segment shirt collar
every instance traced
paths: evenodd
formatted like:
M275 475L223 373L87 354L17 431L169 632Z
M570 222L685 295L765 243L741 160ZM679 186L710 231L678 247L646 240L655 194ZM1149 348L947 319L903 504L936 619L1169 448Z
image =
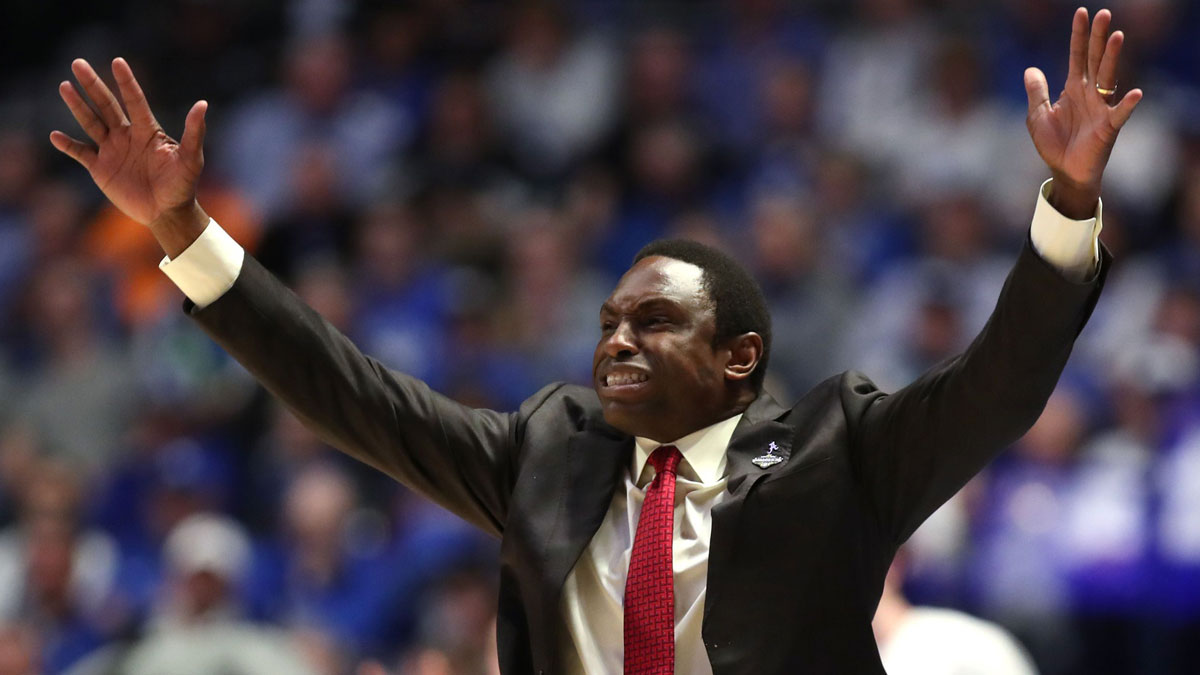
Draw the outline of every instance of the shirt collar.
M648 438L636 437L632 469L636 481L641 484L641 477L651 453L662 445L673 445L680 450L684 460L681 464L681 470L688 466L696 479L703 483L715 482L724 476L727 463L726 450L735 429L742 416L742 412L731 417L687 435L671 443L663 444Z

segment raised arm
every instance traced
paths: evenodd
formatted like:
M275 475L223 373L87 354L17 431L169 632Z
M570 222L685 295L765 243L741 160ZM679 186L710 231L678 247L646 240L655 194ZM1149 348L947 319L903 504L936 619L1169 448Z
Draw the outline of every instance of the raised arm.
M503 530L515 469L515 456L525 419L546 397L535 397L516 415L470 409L437 394L416 379L390 371L367 356L249 257L239 257L222 294L205 307L189 306L189 312L210 335L327 442L403 482L485 530L498 534ZM94 146L55 130L49 137L54 146L83 165L110 201L127 215L148 227L170 259L196 267L223 264L222 256L197 250L217 239L241 252L216 226L209 231L209 219L196 200L196 184L204 165L203 144L206 102L197 102L188 113L181 141L174 140L159 126L130 68L123 59L114 59L112 68L125 108L84 59L72 63L72 70L95 111L70 82L62 82L59 92Z
M1058 381L1076 337L1090 315L1103 283L1108 254L1098 250L1100 268L1088 259L1088 275L1073 275L1049 254L1038 249L1035 235L1021 254L984 329L963 354L936 367L893 395L878 391L866 377L849 373L843 387L843 405L851 423L854 460L871 505L885 530L899 544L1003 448L1020 437L1035 422ZM1053 176L1047 201L1059 214L1048 227L1079 227L1070 220L1092 219L1097 214L1102 174L1119 131L1143 95L1134 88L1114 104L1115 74L1123 37L1120 31L1109 36L1110 12L1102 10L1089 30L1087 11L1081 8L1074 14L1068 80L1058 101L1051 105L1044 75L1034 67L1024 73L1029 99L1028 127L1035 146ZM1083 235L1092 238L1087 250L1091 257L1095 233L1090 226ZM1035 230L1047 222L1034 222Z

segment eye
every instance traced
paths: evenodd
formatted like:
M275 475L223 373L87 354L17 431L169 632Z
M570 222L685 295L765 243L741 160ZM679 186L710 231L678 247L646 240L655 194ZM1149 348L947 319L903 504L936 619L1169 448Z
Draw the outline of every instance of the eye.
M651 327L660 327L668 325L671 323L669 317L658 315L647 317L645 324Z

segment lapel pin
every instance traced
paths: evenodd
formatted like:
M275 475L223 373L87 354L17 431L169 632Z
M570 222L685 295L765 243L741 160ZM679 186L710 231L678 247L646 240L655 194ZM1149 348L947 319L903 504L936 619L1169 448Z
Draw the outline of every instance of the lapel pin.
M772 440L768 445L766 453L752 459L751 462L761 469L765 469L784 461L784 458L775 453L779 450L778 445Z

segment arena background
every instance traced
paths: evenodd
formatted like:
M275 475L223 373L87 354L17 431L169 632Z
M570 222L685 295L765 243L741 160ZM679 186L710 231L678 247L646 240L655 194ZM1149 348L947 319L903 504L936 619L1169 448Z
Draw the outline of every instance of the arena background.
M0 532L0 674L96 672L169 626L184 599L228 605L227 633L210 639L248 655L265 646L324 673L353 672L369 659L396 673L489 672L497 545L371 471L324 448L182 315L180 294L155 267L161 255L149 234L108 207L83 170L51 150L49 130L78 131L55 91L74 58L128 58L167 131L179 134L187 107L199 97L211 102L202 203L235 237L368 352L467 403L509 409L551 379L587 382L600 302L643 242L669 234L716 242L741 257L763 281L777 325L769 388L789 400L825 376L855 366L890 389L960 349L982 325L1025 235L1044 169L1024 130L1023 68L1041 66L1056 92L1065 72L1072 5L1050 0L906 0L514 3L462 0L391 2L184 0L105 2L7 3L0 18ZM1119 261L1059 388L1036 427L922 528L906 551L906 593L917 603L961 608L1016 633L1045 673L1196 673L1200 643L1200 175L1200 12L1194 2L1114 0L1115 25L1127 33L1120 87L1142 86L1147 96L1122 135L1105 177L1103 238ZM231 515L238 529L211 517L163 546L174 526L199 512Z

